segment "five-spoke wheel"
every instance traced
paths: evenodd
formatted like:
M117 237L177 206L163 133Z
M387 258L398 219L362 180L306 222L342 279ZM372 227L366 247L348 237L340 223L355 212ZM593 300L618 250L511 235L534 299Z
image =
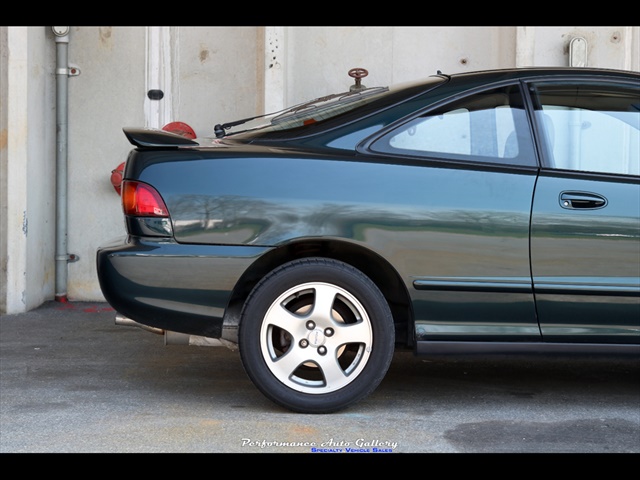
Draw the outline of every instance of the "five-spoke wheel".
M240 351L243 364L250 378L267 397L291 410L310 413L325 413L343 408L371 393L381 381L391 361L394 345L394 333L390 310L383 296L375 285L359 271L341 262L323 259L305 259L286 264L267 276L255 287L244 308L240 324L239 337Z

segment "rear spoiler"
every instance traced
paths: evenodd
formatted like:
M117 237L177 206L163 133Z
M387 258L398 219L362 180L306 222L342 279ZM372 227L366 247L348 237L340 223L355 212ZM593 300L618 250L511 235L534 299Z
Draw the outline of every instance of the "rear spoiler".
M163 130L158 129L125 127L123 130L125 135L131 144L137 147L149 148L158 147L170 147L177 148L182 146L195 145L199 145L199 143L193 140L181 135Z

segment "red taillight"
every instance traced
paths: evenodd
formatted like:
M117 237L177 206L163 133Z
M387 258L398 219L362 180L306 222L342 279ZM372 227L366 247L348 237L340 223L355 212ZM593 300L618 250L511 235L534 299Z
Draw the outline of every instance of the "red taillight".
M154 188L147 184L135 181L124 180L122 184L122 200L123 210L125 215L142 216L167 217L169 216L167 207L159 194Z

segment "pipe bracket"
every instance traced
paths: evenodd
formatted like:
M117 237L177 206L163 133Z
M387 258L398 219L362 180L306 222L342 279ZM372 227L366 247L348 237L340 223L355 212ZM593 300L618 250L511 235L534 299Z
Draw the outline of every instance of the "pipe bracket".
M67 255L57 255L55 258L56 261L60 261L75 262L79 260L79 256L75 254L69 254Z
M69 65L68 68L68 76L72 77L75 76L79 76L81 73L79 67L73 65Z
M78 76L79 76L81 72L79 68L75 66L69 66L66 68L60 67L56 69L56 74L59 75L64 75L69 77Z

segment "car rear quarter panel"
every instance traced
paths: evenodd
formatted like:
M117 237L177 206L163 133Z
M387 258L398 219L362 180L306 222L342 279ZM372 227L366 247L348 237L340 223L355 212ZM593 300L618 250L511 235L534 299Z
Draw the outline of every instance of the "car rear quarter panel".
M494 338L539 339L539 334L533 302L528 251L529 216L536 170L516 169L512 171L484 166L452 168L436 163L404 164L352 156L319 158L273 152L242 156L221 155L218 149L215 158L207 158L205 151L176 162L149 162L139 177L160 191L170 211L176 240L182 244L247 245L274 247L313 238L338 239L355 243L386 258L398 272L411 295L419 334L425 339Z

